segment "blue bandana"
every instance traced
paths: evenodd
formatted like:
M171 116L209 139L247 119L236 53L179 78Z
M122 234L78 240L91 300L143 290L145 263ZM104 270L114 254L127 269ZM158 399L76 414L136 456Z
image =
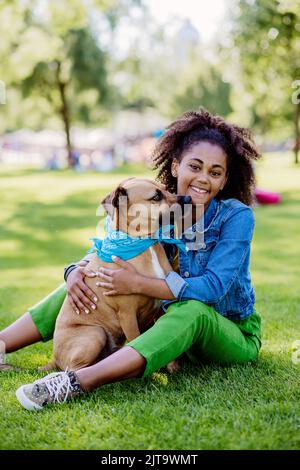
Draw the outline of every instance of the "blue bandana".
M105 223L106 235L103 241L97 238L90 238L93 242L93 247L87 252L90 253L96 251L99 258L106 262L113 262L111 256L114 255L126 260L133 258L145 251L154 244L158 242L168 243L177 245L179 249L180 249L186 253L186 248L184 243L180 240L171 237L171 231L175 227L172 225L167 225L158 229L152 238L146 237L132 237L122 231L112 230L110 223L110 217L108 216Z

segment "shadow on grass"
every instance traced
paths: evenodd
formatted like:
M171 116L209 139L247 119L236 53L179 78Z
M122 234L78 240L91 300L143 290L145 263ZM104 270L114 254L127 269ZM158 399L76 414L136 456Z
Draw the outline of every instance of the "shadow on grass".
M1 229L0 239L7 241L12 241L16 242L17 247L12 255L4 253L1 259L7 269L11 269L26 265L35 266L45 262L51 265L60 263L64 260L69 261L82 256L82 245L85 244L87 249L92 245L88 238L81 243L65 235L67 231L72 230L90 229L90 237L95 236L96 227L101 219L95 214L101 201L108 194L108 189L103 187L87 190L74 192L60 202L51 202L47 203L36 201L17 201L14 210ZM8 177L47 174L55 175L58 179L56 184L60 184L59 179L70 175L75 178L93 174L101 174L94 172L88 172L83 175L68 169L53 173L40 170L26 169L7 174ZM145 166L140 164L134 165L125 165L104 175L118 175L122 177L141 174L145 175ZM55 193L55 186L53 192Z
M20 267L20 258L23 265L30 261L30 266L35 266L42 262L46 262L50 265L61 263L63 258L67 260L82 254L82 244L69 237L65 240L65 232L69 230L77 230L90 228L90 237L95 236L96 226L101 219L95 214L101 199L96 191L92 190L77 193L67 197L61 202L57 203L27 202L23 202L21 206L17 206L16 210L7 221L5 226L1 229L1 239L17 241L18 248L14 251L14 256L1 255L1 260L7 269L12 268ZM86 244L87 250L91 245L89 239L81 240ZM20 229L11 228L16 221L20 225ZM106 192L101 195L104 197Z

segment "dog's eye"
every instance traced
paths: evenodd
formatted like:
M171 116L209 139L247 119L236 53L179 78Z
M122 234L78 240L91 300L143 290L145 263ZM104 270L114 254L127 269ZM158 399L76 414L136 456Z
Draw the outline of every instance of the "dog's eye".
M150 199L157 202L162 200L163 196L161 192L158 192Z

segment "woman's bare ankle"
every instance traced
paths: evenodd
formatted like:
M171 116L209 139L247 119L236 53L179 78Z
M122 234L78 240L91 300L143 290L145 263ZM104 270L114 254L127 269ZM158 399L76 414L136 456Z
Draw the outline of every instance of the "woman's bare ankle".
M127 379L141 376L146 366L146 360L134 349L128 346L125 346L101 361L91 366L75 371L81 386L84 391L91 391L103 385Z

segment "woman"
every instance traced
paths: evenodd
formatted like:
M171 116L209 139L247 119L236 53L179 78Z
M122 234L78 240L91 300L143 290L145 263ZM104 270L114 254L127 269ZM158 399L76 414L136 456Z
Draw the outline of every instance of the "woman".
M249 271L251 241L254 227L254 218L251 206L254 188L254 177L251 160L260 158L249 131L226 122L220 117L211 115L208 111L202 109L198 112L188 112L172 123L157 144L153 157L159 180L165 184L167 190L192 197L192 204L204 204L204 243L195 250L190 250L185 254L179 253L179 274L172 270L164 279L153 279L139 275L131 264L117 258L121 270L102 269L99 284L107 290L106 295L140 293L164 300L165 313L153 327L115 353L92 366L76 371L70 371L51 374L32 384L24 385L17 390L17 399L26 409L42 409L49 404L64 401L79 394L90 391L104 384L132 377L146 376L157 370L185 352L194 363L238 364L256 360L261 346L260 315L254 310L255 298ZM42 335L38 327L43 322L34 310L22 320L24 329L28 328L32 334L29 338L31 342L41 339ZM51 316L57 315L64 296L59 300L56 295ZM10 344L23 345L19 333L10 338ZM87 308L78 304L80 294L77 290L77 299L73 297L74 309ZM91 305L92 292L86 292L85 302ZM74 277L83 268L77 267L72 272ZM199 226L195 220L195 230Z

